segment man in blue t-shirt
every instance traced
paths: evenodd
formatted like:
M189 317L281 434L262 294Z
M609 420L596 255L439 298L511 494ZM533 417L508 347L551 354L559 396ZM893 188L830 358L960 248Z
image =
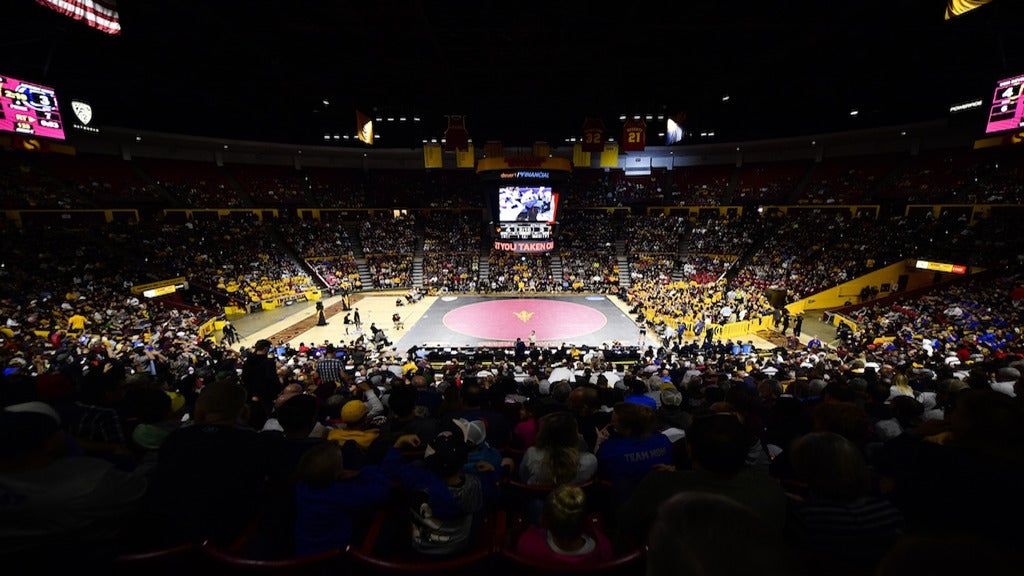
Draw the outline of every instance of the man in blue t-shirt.
M654 401L648 397L631 397L629 401L620 404L615 407L610 426L611 430L604 430L599 434L596 451L599 465L599 476L613 484L617 493L625 495L653 468L660 465L668 466L672 464L672 443L665 435L655 432L656 419L653 407L644 405L642 400L649 400L652 405Z

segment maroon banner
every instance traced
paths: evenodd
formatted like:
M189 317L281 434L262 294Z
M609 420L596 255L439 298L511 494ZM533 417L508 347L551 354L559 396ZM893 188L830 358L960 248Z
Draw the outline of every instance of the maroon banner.
M636 119L630 118L624 123L621 144L622 151L638 152L645 150L646 140L646 124L643 119Z
M467 150L468 146L469 135L465 125L465 117L461 115L452 115L448 117L448 125L444 135L445 142L443 147L447 151L453 151L457 149Z
M605 127L603 121L599 118L589 117L585 119L583 126L582 149L589 152L600 152L603 150L604 138L604 131Z

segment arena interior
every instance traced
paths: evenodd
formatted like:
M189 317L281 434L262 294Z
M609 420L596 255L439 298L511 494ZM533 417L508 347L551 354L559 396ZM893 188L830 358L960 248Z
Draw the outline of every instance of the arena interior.
M1024 506L1024 53L1017 38L1024 10L1013 0L944 0L910 3L759 3L517 4L67 0L9 0L0 30L0 367L0 565L7 574L66 573L69 568L121 574L436 574L863 575L898 576L1020 573Z

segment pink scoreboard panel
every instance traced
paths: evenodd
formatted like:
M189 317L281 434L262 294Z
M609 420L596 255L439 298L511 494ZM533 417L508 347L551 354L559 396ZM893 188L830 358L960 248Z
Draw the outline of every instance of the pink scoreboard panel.
M9 132L29 136L47 137L61 140L65 139L63 123L54 90L45 86L0 75L0 132Z
M1018 129L1024 126L1024 85L1024 74L999 81L996 85L986 128L986 133L990 133Z

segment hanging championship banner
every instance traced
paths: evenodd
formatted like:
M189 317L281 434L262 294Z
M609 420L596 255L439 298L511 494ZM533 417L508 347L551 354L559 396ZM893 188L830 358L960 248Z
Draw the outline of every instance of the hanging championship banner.
M645 150L646 138L646 122L642 119L638 119L630 118L624 123L621 144L624 151L636 152Z
M444 134L444 149L447 151L453 151L459 149L467 149L469 137L465 124L465 116L459 115L451 115L446 118L448 118L448 126Z
M601 152L603 148L604 122L599 118L589 117L585 119L583 126L583 150L589 152Z
M475 164L475 152L473 144L469 143L466 149L460 149L456 150L457 168L474 168Z
M424 144L423 148L424 160L424 168L442 168L443 164L442 148L440 144Z
M575 144L573 148L573 165L579 168L590 167L591 163L591 156L590 152L584 151L582 144Z
M372 146L374 137L373 122L371 118L356 110L356 133L357 139Z
M605 168L618 168L618 153L619 149L617 143L608 143L603 145L600 157L600 167Z

